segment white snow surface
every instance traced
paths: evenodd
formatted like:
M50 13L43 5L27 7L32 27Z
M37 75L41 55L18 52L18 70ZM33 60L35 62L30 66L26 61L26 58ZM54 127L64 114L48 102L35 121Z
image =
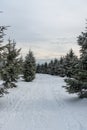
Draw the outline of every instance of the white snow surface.
M87 99L80 99L75 95L70 95L64 91L66 90L60 86L62 86L65 85L64 80L64 78L61 78L57 76L53 76L42 74L38 74L37 73L36 78L33 82L26 82L19 80L17 84L18 84L18 87L17 88L9 89L9 91L10 93L1 98L0 99L0 130L87 130Z

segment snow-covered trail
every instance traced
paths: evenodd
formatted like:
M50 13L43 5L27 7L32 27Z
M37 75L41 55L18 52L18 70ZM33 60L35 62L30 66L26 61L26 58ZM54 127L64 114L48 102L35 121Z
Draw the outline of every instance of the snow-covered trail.
M18 87L8 91L12 91L9 94L0 99L0 130L87 130L87 99L79 99L74 95L68 95L62 87L65 83L64 84L63 78L59 78L61 77L47 75L37 74L36 79L32 82L28 83L21 81L18 82Z

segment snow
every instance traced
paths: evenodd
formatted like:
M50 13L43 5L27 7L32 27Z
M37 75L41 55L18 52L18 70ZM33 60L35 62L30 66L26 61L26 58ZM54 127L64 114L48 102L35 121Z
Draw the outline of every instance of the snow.
M4 88L3 83L3 81L0 81L0 89L3 88Z
M44 74L38 74L37 73L36 78L33 82L25 82L21 80L19 80L17 88L9 89L9 91L10 93L1 98L0 99L0 130L87 130L87 99L80 99L75 95L70 95L64 91L66 90L60 86L62 86L65 85L64 80L65 79L56 76L52 76Z

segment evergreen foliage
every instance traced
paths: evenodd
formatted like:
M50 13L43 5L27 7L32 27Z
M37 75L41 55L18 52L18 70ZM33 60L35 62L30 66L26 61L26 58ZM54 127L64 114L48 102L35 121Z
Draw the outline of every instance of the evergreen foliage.
M35 77L36 71L36 63L35 58L31 50L30 50L28 54L26 55L24 64L23 75L25 81L28 82L32 81Z
M4 31L8 28L5 26L0 26L0 80L1 78L1 74L3 63L3 58L2 54L4 50L5 46L4 47L1 43L3 42L3 38L5 34L4 35ZM4 93L8 93L7 92L3 85L1 85L0 88L0 96L3 96Z
M76 55L74 53L72 49L70 49L69 53L66 54L64 63L65 75L68 77L73 77L75 70L76 66L78 63L78 59Z
M7 30L7 26L0 26L0 42L1 44L3 42L3 38L5 34L4 31ZM1 48L0 46L0 50L4 47Z
M46 74L57 75L62 77L66 76L69 77L73 77L74 73L74 68L76 67L78 60L77 56L75 55L72 49L70 49L69 53L67 53L65 57L60 57L60 59L56 59L52 60L48 63L44 62L46 63L40 65L39 63L37 66L37 73L42 73Z
M80 53L80 58L78 64L77 63L74 73L75 71L73 78L72 80L72 78L66 79L65 78L66 85L65 87L68 92L71 93L77 93L79 96L80 97L82 98L87 97L87 29L86 32L82 32L80 36L78 38L78 46L79 44L81 48Z
M59 76L64 77L65 75L64 62L65 64L65 57L60 57L58 69L58 72L57 72Z
M23 69L24 63L22 55L19 59L19 64L18 71L19 75L23 75Z
M6 46L4 52L2 53L3 57L3 64L1 74L1 76L4 82L4 86L7 88L14 87L16 87L15 83L18 77L19 62L19 57L18 57L20 53L20 50L22 49L16 49L15 46L16 48L16 43L13 41L12 43L11 40L9 40L9 42Z
M39 73L41 73L41 65L37 64L36 68L36 72Z

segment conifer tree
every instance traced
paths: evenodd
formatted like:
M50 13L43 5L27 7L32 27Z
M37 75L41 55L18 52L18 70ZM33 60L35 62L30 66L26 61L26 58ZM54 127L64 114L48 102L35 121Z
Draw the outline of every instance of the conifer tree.
M44 64L44 74L47 74L48 72L48 66L46 61Z
M18 73L23 75L23 69L24 63L22 55L19 59L19 62Z
M75 67L78 62L78 58L77 57L74 53L72 49L70 49L69 53L67 53L64 59L64 63L65 75L68 77L73 77L74 73L74 71Z
M77 93L79 96L80 97L82 98L87 97L87 29L86 31L81 33L81 34L78 38L78 46L79 44L81 48L80 53L80 58L78 64L76 66L75 73L73 78L70 78L65 80L67 84L65 87L68 92L71 93Z
M1 74L2 78L4 81L4 85L6 88L15 87L16 87L15 83L17 80L18 76L19 62L19 57L18 57L20 53L20 50L22 49L16 49L16 43L13 41L12 43L10 39L8 44L7 44L3 53L3 65Z
M24 64L23 75L25 81L28 82L32 81L35 77L36 71L36 63L35 58L32 51L30 50L28 54L26 55Z
M57 72L59 76L64 77L65 75L64 62L64 57L61 56L59 60L59 62Z
M41 73L41 65L38 63L36 67L36 73Z
M49 74L54 75L54 61L52 59L49 64Z
M2 54L4 50L5 46L1 44L3 42L3 38L5 34L4 35L4 31L8 28L5 26L0 26L0 80L1 78L1 73L3 65L3 55ZM4 93L8 93L7 92L3 86L1 84L0 89L0 95L1 97ZM1 86L2 86L2 87L1 88Z
M59 62L57 59L54 59L54 75L58 75Z

